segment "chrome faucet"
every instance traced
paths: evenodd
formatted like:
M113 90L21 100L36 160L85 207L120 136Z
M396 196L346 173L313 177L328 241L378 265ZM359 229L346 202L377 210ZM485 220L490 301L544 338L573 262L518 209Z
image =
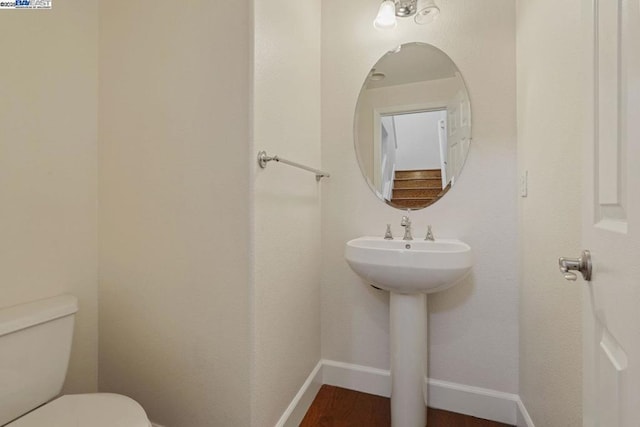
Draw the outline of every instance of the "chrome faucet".
M426 241L435 241L435 240L434 236L432 232L432 228L431 225L428 225L428 230L427 234L425 238Z
M393 236L391 230L391 224L387 224L386 231L384 238L386 240L393 240Z
M401 226L405 227L405 231L404 235L403 240L409 241L414 239L413 238L411 232L411 221L409 217L410 210L409 212L408 210L407 215L406 215L402 217Z

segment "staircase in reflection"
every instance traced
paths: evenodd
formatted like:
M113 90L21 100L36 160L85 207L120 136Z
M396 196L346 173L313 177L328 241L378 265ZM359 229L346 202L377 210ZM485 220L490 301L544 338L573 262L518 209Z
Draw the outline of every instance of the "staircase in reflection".
M395 171L394 182L391 202L394 207L411 209L424 207L430 205L444 195L449 189L451 185L447 185L443 190L442 185L441 169L430 169L428 170L407 170Z

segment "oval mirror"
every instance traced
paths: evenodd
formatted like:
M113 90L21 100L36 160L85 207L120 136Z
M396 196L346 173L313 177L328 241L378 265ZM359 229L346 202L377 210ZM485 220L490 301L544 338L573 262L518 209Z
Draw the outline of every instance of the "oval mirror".
M355 112L354 127L355 148L360 168L372 191L387 204L400 209L421 209L434 203L445 195L454 184L462 169L468 152L471 139L471 110L469 96L461 74L455 64L444 52L433 46L422 43L407 43L386 54L375 64L366 77L359 96Z

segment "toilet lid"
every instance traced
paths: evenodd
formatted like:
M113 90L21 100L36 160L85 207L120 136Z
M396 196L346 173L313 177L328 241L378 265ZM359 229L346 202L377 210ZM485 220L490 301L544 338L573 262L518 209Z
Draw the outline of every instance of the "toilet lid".
M105 393L95 393L93 394L65 395L35 410L7 425L6 427L82 427L88 426L95 427L150 427L150 423L143 408L136 401L121 395Z

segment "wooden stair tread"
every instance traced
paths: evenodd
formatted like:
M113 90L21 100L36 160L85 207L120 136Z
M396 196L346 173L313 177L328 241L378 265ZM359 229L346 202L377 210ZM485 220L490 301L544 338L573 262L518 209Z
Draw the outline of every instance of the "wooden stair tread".
M391 200L392 202L411 201L429 201L437 199L437 197L418 197L414 198L394 198Z
M423 179L428 178L441 177L441 169L435 169L431 170L395 170L395 179Z
M426 190L442 190L442 187L405 187L393 187L394 190L405 190L409 191Z
M422 189L427 188L429 189L442 188L441 179L433 179L431 180L394 180L393 185L393 189Z
M396 170L395 179L425 179L436 178L441 177L440 171L431 173L416 172L408 173L401 173L397 171Z
M401 197L434 197L439 195L442 191L442 187L432 187L430 188L393 188L392 193L392 198Z
M392 206L405 209L409 208L414 209L419 209L429 205L433 203L436 199L430 200L408 200L400 201L392 200L391 202Z

